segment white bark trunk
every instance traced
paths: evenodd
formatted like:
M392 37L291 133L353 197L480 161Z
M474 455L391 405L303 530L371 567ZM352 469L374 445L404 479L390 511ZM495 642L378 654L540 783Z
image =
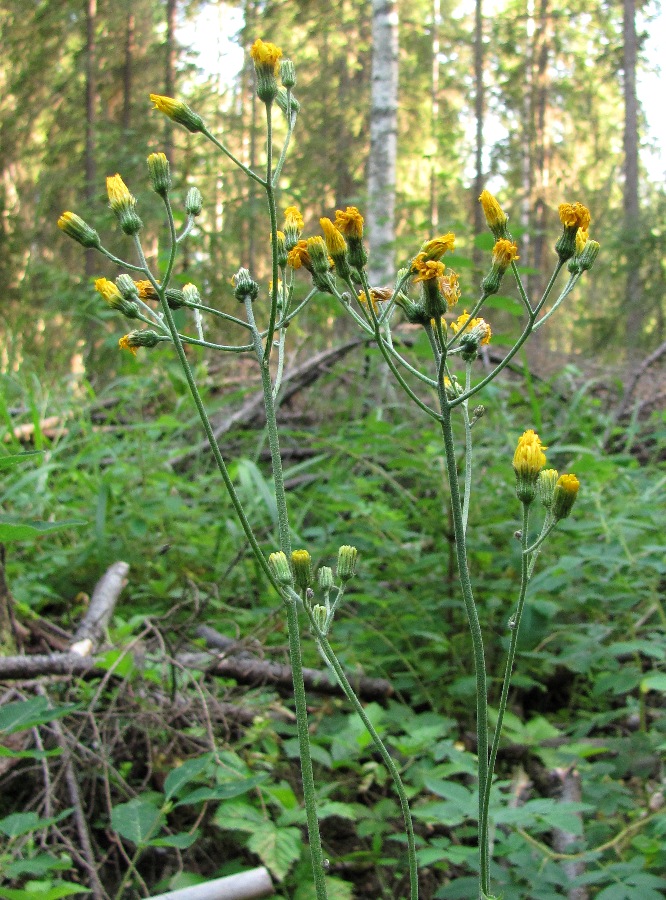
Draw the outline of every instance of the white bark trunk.
M396 0L372 0L373 17L372 24L372 77L370 127L370 152L368 164L368 204L366 220L369 246L369 277L372 286L381 286L390 281L394 274L395 189L396 183L398 83L398 14Z

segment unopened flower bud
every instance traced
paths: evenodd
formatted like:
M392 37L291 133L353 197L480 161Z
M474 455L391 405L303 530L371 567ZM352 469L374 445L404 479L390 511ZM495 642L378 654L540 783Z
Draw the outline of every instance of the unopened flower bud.
M302 590L309 588L312 582L312 562L311 557L308 551L304 549L300 549L292 552L291 557L295 583Z
M581 272L591 269L600 251L600 244L596 241L588 238L583 251L577 259L578 265Z
M169 163L165 154L161 152L159 153L151 153L147 158L147 162L152 186L154 191L162 197L166 197L171 187L171 179Z
M186 194L185 207L186 212L189 216L196 217L201 214L203 206L203 199L201 193L197 187L191 187Z
M294 63L289 59L283 59L280 63L280 79L284 87L290 89L294 87L296 83L296 76Z
M259 290L259 286L252 278L248 270L244 268L240 268L233 278L234 286L234 295L239 302L244 303L247 297L253 302L258 296Z
M139 297L139 291L137 285L131 277L127 274L121 274L116 279L116 285L123 298L129 301L133 301Z
M271 553L268 559L268 564L275 578L281 585L288 586L293 585L293 578L291 570L288 563L286 555L282 551Z
M280 89L275 98L276 103L286 117L287 115L287 105L289 99L289 106L292 118L298 115L301 109L301 105L297 98L292 95L287 96L287 91L283 89Z
M136 235L142 226L142 222L135 211L137 201L129 191L120 175L117 174L106 178L107 191L111 208L117 216L122 230L129 235Z
M197 287L193 283L188 283L183 287L182 294L186 303L191 304L200 304L200 295Z
M333 586L334 581L333 578L333 573L331 567L323 566L318 569L318 582L321 589L328 592Z
M287 251L291 251L298 244L304 225L303 216L296 206L291 206L284 210L284 221L283 232L285 236L285 243Z
M287 264L288 256L288 252L286 246L286 241L284 232L280 231L276 231L277 257L277 263L280 268L284 268Z
M357 548L349 545L344 545L339 548L337 566L337 575L344 583L353 578L356 572L356 566L358 554Z
M169 339L165 336L160 336L154 331L146 328L145 330L133 331L119 339L119 346L130 351L135 355L138 347L154 348L158 343Z
M536 486L538 498L546 509L550 510L552 506L555 487L559 476L557 470L553 469L544 469L539 473Z
M313 618L319 631L325 633L327 618L328 614L325 606L319 605L315 605L312 609Z
M90 249L98 249L100 246L100 240L96 231L85 222L82 218L70 211L66 211L60 217L57 222L58 227L68 236L76 241L84 247Z
M509 238L507 227L508 217L494 196L488 190L483 190L479 198L487 223L496 240Z
M128 318L131 319L137 318L139 312L137 304L132 299L138 297L138 293L130 294L126 298L121 292L118 285L105 278L100 278L95 281L95 288L111 308L120 312ZM133 285L132 279L125 275L118 278L127 278Z
M572 474L564 474L559 477L554 489L551 511L556 520L562 519L568 517L575 502L578 494L580 484L578 478Z
M184 294L181 290L174 288L168 288L165 295L169 308L173 310L179 309L183 307Z
M491 270L482 281L481 286L484 294L488 296L498 292L503 277L506 271L513 262L518 259L517 245L510 240L501 238L497 240L493 248Z
M171 119L173 121L186 127L190 132L195 133L203 131L205 126L202 118L191 109L186 104L179 100L162 95L150 94L150 101L154 103L154 107Z

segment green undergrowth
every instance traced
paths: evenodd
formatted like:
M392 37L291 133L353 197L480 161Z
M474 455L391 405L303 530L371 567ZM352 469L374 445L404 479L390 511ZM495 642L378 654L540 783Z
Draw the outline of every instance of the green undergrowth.
M36 458L1 474L3 514L39 521L77 520L86 524L7 544L7 577L21 622L41 615L73 631L96 580L115 559L128 561L131 572L110 632L114 647L104 662L119 678L48 686L53 710L28 688L0 705L0 728L6 735L34 727L43 747L29 741L2 779L0 897L67 896L87 881L67 842L77 843L70 802L59 782L47 803L43 783L45 764L56 774L62 764L48 719L58 715L77 757L88 766L80 775L102 882L110 897L153 893L265 863L276 880L276 897L308 900L312 896L289 700L268 687L247 688L166 665L163 656L191 648L196 623L261 644L269 659L284 662L286 637L277 599L263 582L205 451L174 468L168 463L201 441L185 386L174 367L158 372L130 360L127 373L96 393L89 385L59 397L36 381L5 380L1 426L7 454L23 449L9 438L10 426L34 422ZM519 515L510 462L517 435L535 426L549 447L549 463L581 478L580 501L541 554L523 617L517 665L494 792L494 882L507 900L561 898L576 884L602 900L661 897L666 885L661 757L666 746L666 602L665 421L656 417L636 435L618 429L611 454L603 446L608 411L579 373L569 369L527 391L516 375L484 393L485 414L474 429L476 482L470 511L469 546L494 700L498 699L509 621L520 578ZM346 669L388 679L396 692L388 704L368 704L368 713L399 763L414 807L423 898L468 898L476 885L473 816L473 676L468 634L457 587L443 456L437 434L396 395L385 392L375 352L361 350L284 409L283 447L296 547L307 547L318 565L331 565L342 542L358 546L361 562L331 639ZM313 748L332 898L399 897L407 894L404 840L389 777L360 722L341 699L310 694ZM223 440L234 481L267 554L277 547L275 509L263 431L254 428L229 432ZM247 396L228 374L207 379L211 410L221 418ZM558 797L553 778L575 766L580 778L580 799ZM218 699L256 711L254 725L242 725L219 712ZM63 433L49 439L38 428L45 415L63 415ZM306 664L323 668L311 641L305 639ZM581 858L560 860L555 847L566 832L566 852Z

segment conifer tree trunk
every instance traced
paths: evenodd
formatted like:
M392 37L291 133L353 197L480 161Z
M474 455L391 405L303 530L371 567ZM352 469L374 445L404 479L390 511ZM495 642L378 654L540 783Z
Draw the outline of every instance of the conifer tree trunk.
M88 205L92 207L96 191L95 136L96 104L96 92L95 29L96 25L97 5L96 0L86 0L86 44L85 67L86 117L85 148L85 194ZM95 272L95 251L90 249L85 252L85 274L89 277Z
M624 135L624 240L628 264L625 286L625 308L627 312L626 327L627 349L629 356L641 355L638 351L643 324L644 315L640 301L640 280L637 262L639 258L639 185L638 162L638 102L636 92L636 76L637 42L635 20L635 0L623 0L623 43Z
M475 171L473 205L473 221L474 235L480 235L485 229L485 223L482 209L478 199L484 188L483 157L484 100L484 88L483 15L482 0L475 1L474 63L474 86L475 128ZM474 247L474 261L477 268L481 267L483 255L480 248Z
M396 0L372 0L372 75L370 125L370 151L368 165L368 211L367 220L370 257L369 276L372 285L382 285L392 276L394 268L395 189L396 185L398 72L398 13Z
M166 0L166 18L167 26L165 72L165 95L171 97L175 95L176 44L175 34L176 28L177 0ZM173 129L171 122L165 121L165 128L164 151L171 165L173 165Z
M441 0L433 0L432 13L432 67L431 90L431 136L432 142L429 149L430 159L430 177L429 218L431 230L433 235L438 231L439 221L437 182L438 130L439 122L439 64L441 13Z
M135 18L132 5L134 0L128 0L123 71L123 102L122 123L123 131L127 134L131 127L132 87L133 73L134 38L135 22Z

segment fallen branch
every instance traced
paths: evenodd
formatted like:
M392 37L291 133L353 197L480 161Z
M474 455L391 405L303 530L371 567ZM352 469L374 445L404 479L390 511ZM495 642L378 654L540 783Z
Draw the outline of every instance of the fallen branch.
M101 640L123 588L126 584L130 565L121 561L117 561L110 566L97 584L95 588L87 610L74 635L70 652L77 653L82 656L88 656Z
M258 900L272 895L275 891L268 871L263 866L255 869L218 879L205 883L154 896L149 900Z

